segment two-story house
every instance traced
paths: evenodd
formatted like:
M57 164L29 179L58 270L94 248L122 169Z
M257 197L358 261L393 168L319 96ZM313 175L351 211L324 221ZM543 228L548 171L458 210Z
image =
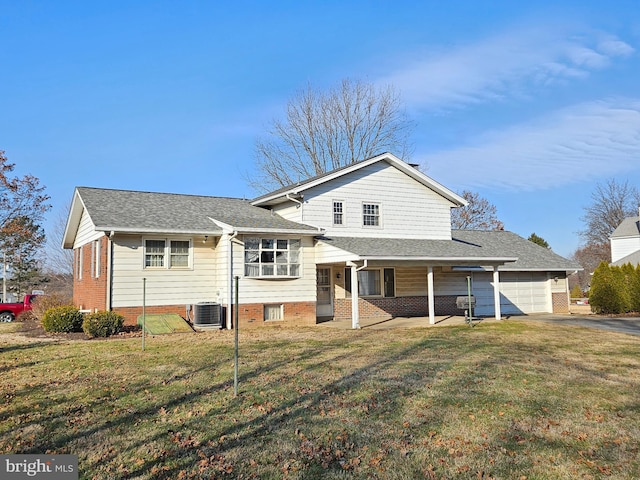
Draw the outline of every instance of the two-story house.
M640 264L640 216L626 217L622 223L618 226L610 236L611 256L612 265L616 265L621 266L628 263L635 265Z
M364 317L427 316L432 324L436 315L461 314L454 300L471 290L476 300L476 314L495 316L539 312L568 312L569 298L567 275L580 268L577 264L508 231L452 231L450 210L467 204L463 198L388 152L247 201L241 199L77 187L74 195L62 246L75 249L74 302L83 310L116 310L132 324L145 306L147 313L176 313L191 319L198 304L223 305L226 327L232 327L236 277L238 281L238 321L244 325L266 325L275 323L314 324L320 319L351 319L354 328Z

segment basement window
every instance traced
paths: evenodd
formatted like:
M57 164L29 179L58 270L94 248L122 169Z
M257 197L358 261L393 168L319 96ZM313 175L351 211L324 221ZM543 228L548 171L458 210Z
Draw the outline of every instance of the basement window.
M283 320L283 304L276 304L274 305L264 305L264 321L279 321Z

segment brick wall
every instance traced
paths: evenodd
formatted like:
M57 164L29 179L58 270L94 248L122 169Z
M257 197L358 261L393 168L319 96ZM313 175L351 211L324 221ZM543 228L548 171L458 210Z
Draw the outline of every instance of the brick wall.
M282 303L283 307L283 320L264 320L264 304L240 304L238 317L240 329L248 327L264 327L280 325L295 326L316 325L316 306L315 302L292 302L288 303ZM232 318L234 321L235 317L232 307Z
M240 328L250 328L281 325L294 326L316 325L316 310L314 302L283 303L284 319L279 321L275 320L271 321L264 321L264 304L241 304L239 308L239 320ZM146 314L176 314L187 320L187 314L185 304L177 305L155 306L146 306L145 309ZM142 314L142 306L134 307L119 307L112 309L125 317L125 325L136 325L138 316ZM232 307L232 323L235 319L234 312ZM223 318L223 325L226 325L226 315ZM193 312L191 312L191 321L193 318Z
M428 300L426 296L405 296L407 297L384 298L359 298L358 306L360 318L386 318L399 317L428 316ZM456 308L456 296L435 296L434 301L435 315L462 315L463 311ZM335 299L334 308L334 318L337 320L351 319L351 298L345 299Z
M105 235L95 242L99 245L99 267L96 276L95 261L95 246L92 242L74 250L74 268L73 301L74 305L81 309L94 311L106 309L107 292L107 261L108 239ZM79 262L78 260L80 255L82 255L82 270L80 280L77 269Z

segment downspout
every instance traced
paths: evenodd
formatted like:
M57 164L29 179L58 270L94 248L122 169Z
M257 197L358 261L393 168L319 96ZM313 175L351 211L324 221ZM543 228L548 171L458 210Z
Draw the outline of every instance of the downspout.
M233 294L233 241L237 236L239 232L235 231L228 237L228 270L227 287L228 297L226 313L226 324L227 329L232 329L232 314L231 309L234 301Z
M291 194L287 193L286 196L287 199L296 203L300 205L301 212L301 216L300 223L304 223L304 202L292 197Z
M112 311L112 293L113 287L112 283L113 265L113 239L115 232L111 230L107 236L107 268L106 291L106 304L105 306L107 311Z

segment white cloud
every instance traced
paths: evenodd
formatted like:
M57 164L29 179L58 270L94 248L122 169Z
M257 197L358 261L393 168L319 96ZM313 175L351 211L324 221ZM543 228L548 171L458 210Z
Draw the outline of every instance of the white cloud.
M611 177L616 174L635 171L640 172L640 99L619 99L605 101L584 103L560 110L528 124L514 126L485 134L473 140L469 145L418 157L426 164L429 174L442 183L474 188L482 187L491 189L522 190L534 190L558 187L583 180Z
M593 71L605 68L617 57L624 57L634 53L634 48L612 35L595 33L578 37L554 28L523 28L492 36L479 42L425 55L423 59L417 60L380 79L380 83L394 85L402 94L405 101L414 108L449 108L485 102L510 96L513 91L545 86L587 76Z

